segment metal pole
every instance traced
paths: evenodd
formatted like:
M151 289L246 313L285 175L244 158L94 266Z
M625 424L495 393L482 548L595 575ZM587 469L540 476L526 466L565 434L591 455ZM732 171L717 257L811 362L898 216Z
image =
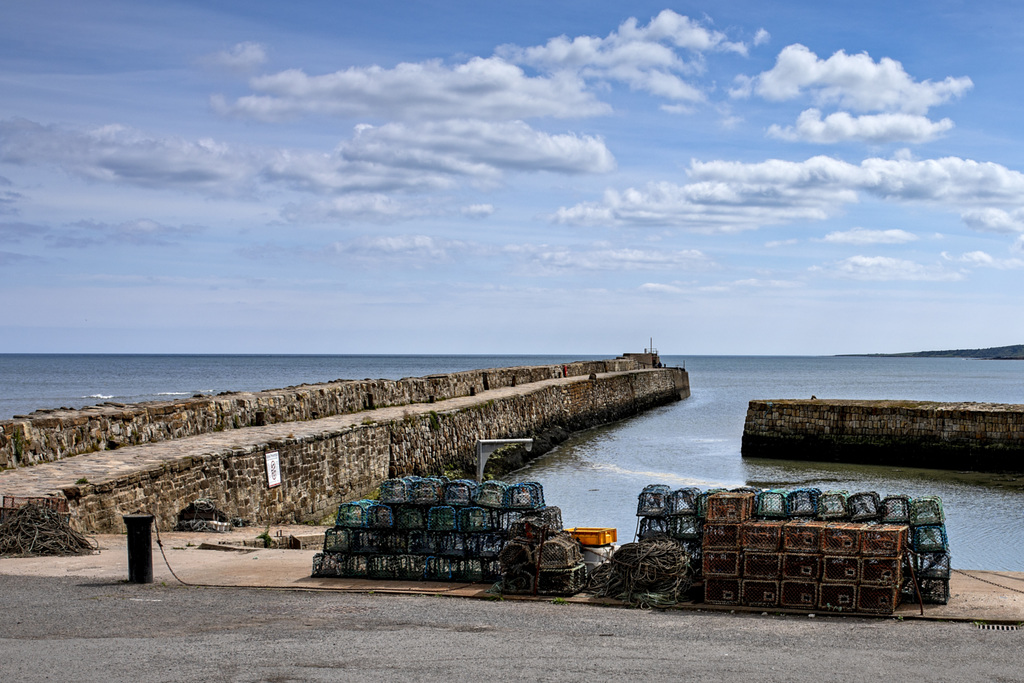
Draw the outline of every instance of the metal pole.
M129 582L134 583L153 583L152 542L151 528L154 518L151 514L122 515L127 529L127 542Z

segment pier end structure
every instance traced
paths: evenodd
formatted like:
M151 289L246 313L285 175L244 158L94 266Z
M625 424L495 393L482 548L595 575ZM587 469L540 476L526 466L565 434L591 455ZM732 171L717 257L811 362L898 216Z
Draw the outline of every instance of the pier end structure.
M984 472L1024 472L1024 405L1014 404L936 402L904 400L826 400L812 399L753 400L749 402L742 439L742 457L872 464Z

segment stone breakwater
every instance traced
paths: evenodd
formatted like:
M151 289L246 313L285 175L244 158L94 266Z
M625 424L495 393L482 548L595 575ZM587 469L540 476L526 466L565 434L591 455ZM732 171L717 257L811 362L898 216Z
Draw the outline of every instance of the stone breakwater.
M217 431L100 451L0 472L0 494L21 496L56 495L67 498L77 527L94 532L119 532L124 528L120 515L140 511L155 513L160 529L172 528L178 512L197 498L210 498L224 513L259 525L320 520L342 501L364 496L389 477L470 469L474 464L476 439L541 437L552 430L576 431L620 419L690 395L687 372L673 368L588 373L559 377L561 365L507 375L517 377L496 388L490 381L498 371L463 373L488 378L488 388L468 388L453 398L385 407L320 418ZM279 453L282 485L268 486L265 455L270 451ZM296 388L292 392L315 395L320 386ZM526 383L525 377L547 375L546 379Z
M756 400L749 403L742 440L742 456L750 457L858 463L993 472L1024 471L1024 405L973 403L951 403L887 400Z
M637 362L625 359L602 360L564 365L528 366L471 371L397 380L344 380L257 392L231 392L213 396L197 396L190 399L127 404L108 402L79 410L47 409L0 422L0 469L49 462L76 455L247 427L317 419L385 407L434 402L504 387L512 387L564 376L585 377L593 373L617 372L637 369Z

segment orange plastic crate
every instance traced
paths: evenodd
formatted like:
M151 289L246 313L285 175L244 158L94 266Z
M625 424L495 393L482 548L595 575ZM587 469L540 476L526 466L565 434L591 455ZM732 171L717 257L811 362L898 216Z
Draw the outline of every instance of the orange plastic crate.
M565 529L584 546L601 546L610 544L616 542L617 538L617 528L579 527Z

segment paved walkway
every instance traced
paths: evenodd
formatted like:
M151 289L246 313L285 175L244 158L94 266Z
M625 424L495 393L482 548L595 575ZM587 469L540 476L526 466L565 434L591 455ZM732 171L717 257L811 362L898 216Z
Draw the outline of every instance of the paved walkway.
M57 492L84 479L95 485L162 467L169 462L186 458L200 458L210 454L232 450L250 452L266 448L267 443L293 437L300 438L335 433L372 421L383 423L402 419L407 415L424 415L432 411L442 412L453 411L481 404L491 400L532 393L551 386L587 381L586 376L574 376L482 391L473 396L458 397L432 403L422 403L388 407L307 421L282 423L256 427L249 427L80 455L54 462L0 472L0 494L20 496L41 496ZM645 370L635 370L627 372L599 374L604 377L641 372Z
M305 550L253 549L242 544L253 541L261 530L237 529L226 534L166 532L160 534L166 563L154 536L153 553L154 579L156 583L177 584L176 576L185 583L204 586L429 595L484 599L493 599L486 584L392 581L311 577L312 559L318 548L325 527L281 526L269 529L271 536L307 538L311 547ZM894 616L906 619L916 619L1024 623L1024 572L973 571L965 572L954 571L951 581L951 599L948 605L925 605L923 618L917 604L901 604ZM70 577L115 582L127 580L127 548L125 535L96 535L101 551L93 555L58 558L7 558L0 560L0 576ZM696 603L680 605L678 609L735 612L807 614L805 611L721 606ZM575 603L618 605L613 601L581 595L566 600ZM507 596L505 598L551 602L551 597ZM857 613L857 617L873 616ZM223 550L210 549L219 545Z

